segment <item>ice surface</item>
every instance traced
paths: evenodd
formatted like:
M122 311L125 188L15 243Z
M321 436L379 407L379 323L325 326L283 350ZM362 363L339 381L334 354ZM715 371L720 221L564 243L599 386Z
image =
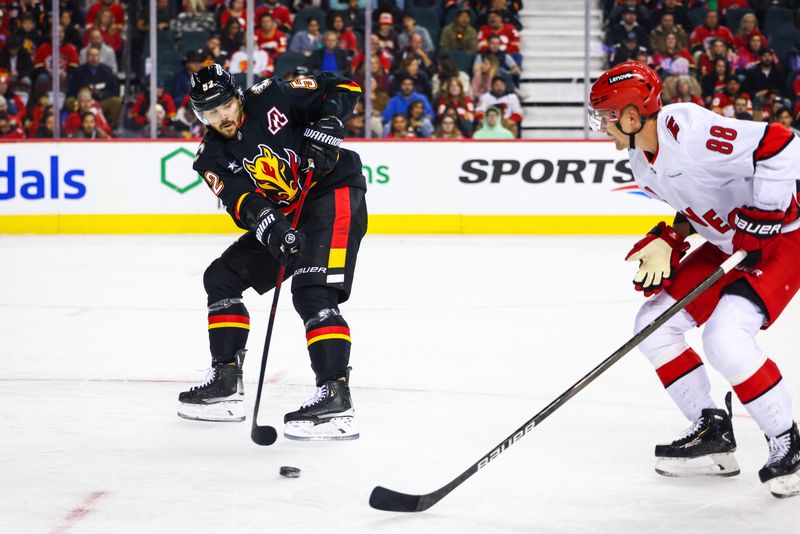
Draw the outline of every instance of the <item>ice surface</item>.
M374 511L366 503L375 484L410 493L428 493L455 477L630 337L635 311L644 299L631 288L632 267L622 260L633 239L611 237L369 237L364 241L352 299L341 308L353 331L352 386L363 438L353 442L303 443L280 439L273 447L261 448L249 442L250 423L205 423L186 421L175 416L177 392L199 381L208 362L203 270L232 241L232 237L160 236L0 237L0 533L308 533L343 528L350 533L795 533L800 523L800 499L775 500L757 480L757 470L768 456L766 442L739 403L734 405L741 475L731 479L666 479L654 473L653 444L681 432L687 423L669 401L649 364L637 352L629 355L519 442L426 513L405 515ZM301 321L294 313L287 288L279 306L260 423L276 425L313 392ZM800 308L796 301L760 340L779 365L800 408L800 361L797 342ZM245 297L253 319L245 376L250 412L271 297L249 293ZM712 371L713 394L721 403L726 387L721 377ZM302 468L299 480L279 477L281 464Z

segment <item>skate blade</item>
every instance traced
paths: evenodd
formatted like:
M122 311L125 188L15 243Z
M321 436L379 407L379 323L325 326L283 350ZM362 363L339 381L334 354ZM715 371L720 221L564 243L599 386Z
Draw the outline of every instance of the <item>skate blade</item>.
M658 474L669 477L719 476L726 477L736 476L740 473L740 469L733 453L721 453L692 458L658 458L655 470Z
M200 421L215 422L240 422L245 421L244 404L240 399L235 401L225 401L209 404L194 404L180 403L177 411L177 415L184 419Z
M291 440L302 441L329 441L352 440L358 439L360 435L355 421L354 417L337 417L315 425L312 421L293 421L285 424L284 431L284 437Z
M785 498L800 495L800 476L797 472L792 474L778 477L768 480L769 489L772 495L777 498Z

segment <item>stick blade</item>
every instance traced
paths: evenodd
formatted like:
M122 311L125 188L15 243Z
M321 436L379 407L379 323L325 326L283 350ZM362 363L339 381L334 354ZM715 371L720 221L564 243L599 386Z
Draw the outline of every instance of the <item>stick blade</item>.
M276 442L277 436L277 432L275 428L270 426L260 426L254 425L251 431L251 438L254 443L261 446L269 446Z
M406 512L414 512L421 511L420 504L421 496L405 494L388 489L381 486L377 486L373 490L370 496L369 502L370 506L376 509L385 511Z

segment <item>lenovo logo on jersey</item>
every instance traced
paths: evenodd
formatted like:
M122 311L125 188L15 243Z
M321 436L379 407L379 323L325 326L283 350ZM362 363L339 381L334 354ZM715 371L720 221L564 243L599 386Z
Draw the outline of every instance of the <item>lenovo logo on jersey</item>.
M5 169L0 168L0 201L14 199L18 194L22 199L36 200L48 198L53 199L61 198L70 200L79 199L85 196L87 190L85 184L75 178L84 177L85 171L80 169L72 169L65 172L62 176L59 170L59 156L49 156L49 176L44 172L35 169L19 170L19 180L17 174L17 158L13 156L7 156Z
M629 79L633 77L633 73L631 72L627 72L609 78L608 80L608 84L610 85Z
M613 183L624 184L634 181L627 159L616 161L612 160L534 159L526 162L502 159L490 160L472 159L464 162L461 167L463 174L459 176L459 181L465 184L476 184L486 182L488 177L489 183L498 184L504 179L520 179L527 184L542 184L554 178L554 183L565 183L569 181L576 183L590 183L599 184L610 179Z

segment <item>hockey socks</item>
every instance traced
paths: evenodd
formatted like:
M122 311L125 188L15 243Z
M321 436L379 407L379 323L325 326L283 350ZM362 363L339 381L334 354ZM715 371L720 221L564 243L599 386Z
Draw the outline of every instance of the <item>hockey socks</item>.
M246 308L239 298L221 300L209 305L208 322L209 341L213 362L218 363L228 363L233 361L237 352L245 348L250 328L250 318Z
M326 382L346 375L349 360L351 343L350 331L346 321L335 307L319 311L316 316L306 322L306 339L312 368L315 374L317 387L321 387Z

